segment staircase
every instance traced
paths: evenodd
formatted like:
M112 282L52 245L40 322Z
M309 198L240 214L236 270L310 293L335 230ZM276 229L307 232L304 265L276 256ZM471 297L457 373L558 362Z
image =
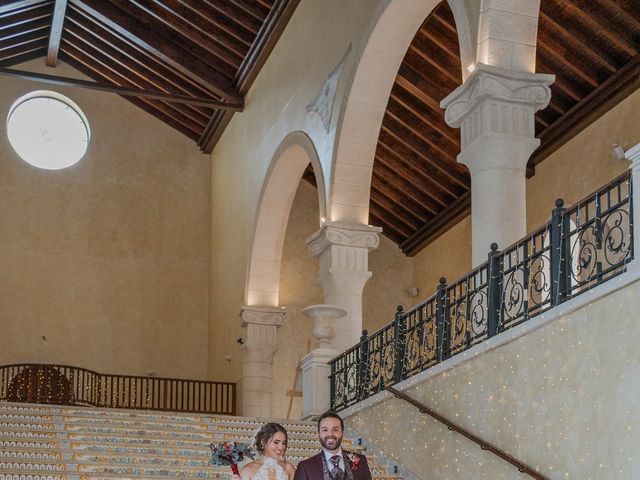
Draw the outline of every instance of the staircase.
M0 402L0 480L76 480L202 478L233 479L229 468L209 466L209 444L225 440L251 443L254 435L264 420L239 417L98 408L24 404ZM289 434L288 460L295 464L318 452L316 423L301 421L282 421ZM368 455L373 479L394 479L400 477ZM362 449L351 440L347 439L342 443L347 449L355 451Z

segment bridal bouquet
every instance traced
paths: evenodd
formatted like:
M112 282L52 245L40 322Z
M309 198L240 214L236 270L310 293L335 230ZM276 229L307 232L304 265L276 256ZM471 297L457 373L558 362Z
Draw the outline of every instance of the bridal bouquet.
M238 464L246 458L254 459L254 455L249 446L245 443L231 442L224 441L216 445L212 444L210 446L212 452L211 459L211 463L215 466L230 466L234 475L239 475Z

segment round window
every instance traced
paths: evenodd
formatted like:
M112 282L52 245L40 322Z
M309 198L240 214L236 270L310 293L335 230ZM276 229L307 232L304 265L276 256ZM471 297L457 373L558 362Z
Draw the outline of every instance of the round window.
M42 90L32 92L20 98L12 105L7 118L7 132L9 140L17 154L24 160L35 167L53 170L66 168L75 164L83 157L86 152L90 137L90 129L86 117L77 105L66 97L55 92Z

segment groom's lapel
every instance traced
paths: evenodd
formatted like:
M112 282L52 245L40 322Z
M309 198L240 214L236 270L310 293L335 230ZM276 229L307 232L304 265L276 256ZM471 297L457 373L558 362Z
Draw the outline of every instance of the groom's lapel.
M347 478L347 480L353 480L353 473L352 466L347 455L347 452L343 449L342 451L345 468L345 474Z

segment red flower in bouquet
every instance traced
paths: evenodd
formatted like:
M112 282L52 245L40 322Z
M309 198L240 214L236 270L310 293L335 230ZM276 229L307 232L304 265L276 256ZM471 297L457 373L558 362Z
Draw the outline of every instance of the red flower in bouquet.
M238 464L242 462L245 458L254 458L254 454L246 443L230 442L226 441L216 445L212 444L210 446L212 452L211 459L211 464L215 466L229 466L235 475L239 475Z

